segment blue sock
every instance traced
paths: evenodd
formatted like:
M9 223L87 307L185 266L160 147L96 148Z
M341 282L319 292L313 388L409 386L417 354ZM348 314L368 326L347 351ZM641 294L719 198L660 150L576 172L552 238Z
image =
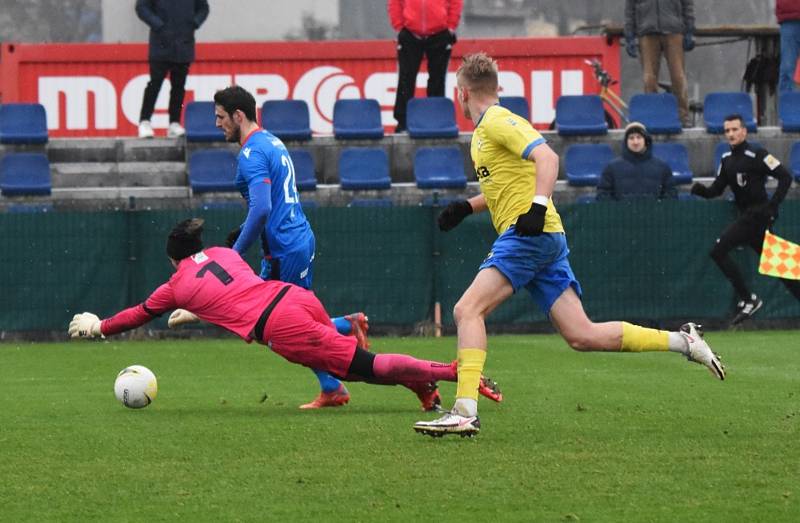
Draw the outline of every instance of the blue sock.
M343 317L335 317L331 319L336 329L340 334L345 335L350 335L352 332L352 326L349 320L348 320Z
M317 377L319 381L322 391L327 393L332 392L337 390L341 384L341 382L325 371L321 370L313 369L312 370Z

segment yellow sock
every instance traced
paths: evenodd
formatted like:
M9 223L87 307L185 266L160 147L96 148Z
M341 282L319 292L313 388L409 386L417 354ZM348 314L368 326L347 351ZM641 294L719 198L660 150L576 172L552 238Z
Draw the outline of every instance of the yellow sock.
M622 322L622 331L623 329L621 351L626 352L661 351L668 351L669 332L643 327L626 322Z
M463 348L458 350L457 356L458 360L457 368L458 378L456 398L468 398L477 401L479 393L478 392L479 385L486 357L486 350L470 348Z

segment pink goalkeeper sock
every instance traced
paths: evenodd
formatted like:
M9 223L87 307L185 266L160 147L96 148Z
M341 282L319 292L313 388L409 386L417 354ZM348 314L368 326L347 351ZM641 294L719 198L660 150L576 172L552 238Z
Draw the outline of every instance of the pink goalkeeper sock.
M376 354L373 367L373 371L376 378L386 382L404 382L457 381L457 373L455 365L426 360L417 359L411 356L400 354Z

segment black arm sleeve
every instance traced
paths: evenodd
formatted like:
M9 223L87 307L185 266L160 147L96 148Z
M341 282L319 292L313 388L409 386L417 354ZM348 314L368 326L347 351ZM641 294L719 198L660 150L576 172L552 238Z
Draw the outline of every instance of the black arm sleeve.
M774 192L770 202L773 207L777 207L783 200L787 194L792 182L791 174L788 171L781 163L773 170L769 174L778 180L778 186Z

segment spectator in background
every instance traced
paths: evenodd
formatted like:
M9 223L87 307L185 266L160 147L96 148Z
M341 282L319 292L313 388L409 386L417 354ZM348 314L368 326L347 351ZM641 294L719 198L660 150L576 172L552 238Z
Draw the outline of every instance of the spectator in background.
M632 122L626 127L621 156L607 165L602 174L597 190L597 200L620 200L641 198L652 199L672 199L677 198L672 172L669 166L662 160L653 156L652 151L652 139L644 125L638 122Z
M416 79L424 54L427 58L427 64L429 76L427 86L427 97L445 96L445 80L452 48L456 41L456 30L461 16L462 0L388 0L388 13L392 27L397 31L398 75L394 116L397 121L396 133L406 131L406 111L408 100L413 97L416 84Z
M631 58L636 58L640 51L645 94L658 92L658 78L662 53L666 59L670 75L672 92L677 98L680 118L684 127L689 125L688 89L684 68L684 51L690 51L695 47L694 28L693 0L626 0L625 9L625 24L624 28L626 51Z
M781 162L762 147L746 142L747 129L740 114L733 114L726 117L723 124L725 137L732 149L723 154L716 178L709 187L695 182L690 193L707 199L720 196L727 187L731 188L736 206L740 212L739 217L722 232L712 249L710 255L725 276L731 283L739 299L736 315L731 323L735 325L749 318L762 307L763 301L749 289L739 269L728 254L736 247L748 245L760 256L762 250L765 231L771 228L778 215L778 209L791 185L791 175ZM780 278L781 282L796 299L800 300L800 281ZM778 180L778 185L771 197L767 193L765 186L769 176Z
M136 14L150 27L149 42L149 55L150 79L144 91L138 131L139 138L152 138L154 133L150 120L152 116L157 98L165 77L169 72L171 85L169 104L169 116L170 122L167 132L167 137L180 137L186 133L180 122L185 90L185 84L190 65L195 59L195 45L194 32L203 24L209 13L208 0L136 0Z
M775 14L780 27L780 35L781 39L780 54L779 93L794 91L794 78L798 56L800 52L800 0L776 0Z

